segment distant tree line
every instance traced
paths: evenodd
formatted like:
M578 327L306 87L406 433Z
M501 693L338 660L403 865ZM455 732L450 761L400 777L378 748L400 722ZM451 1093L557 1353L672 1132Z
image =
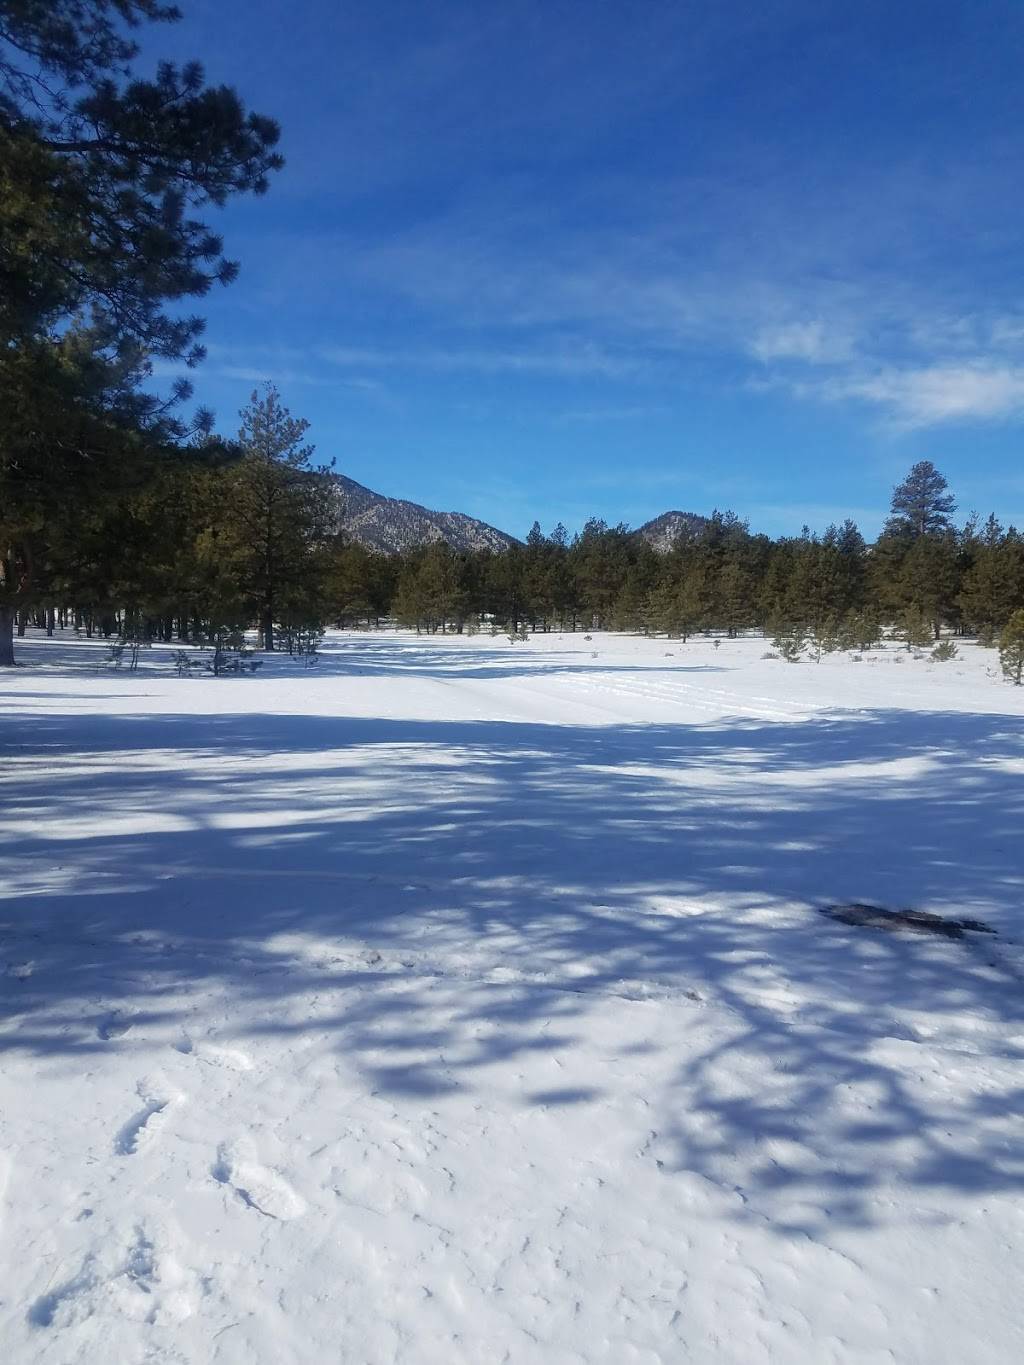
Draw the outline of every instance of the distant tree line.
M338 545L331 554L328 591L332 617L338 624L366 624L389 617L425 632L465 631L485 623L513 631L604 629L647 632L684 639L697 632L716 631L732 635L755 629L780 637L800 633L864 648L875 642L886 625L912 645L938 640L944 631L993 640L1024 602L1024 535L990 517L983 524L973 517L959 529L951 521L955 506L943 476L928 462L919 462L894 492L891 514L878 541L869 546L853 522L775 539L753 532L731 512L718 512L680 537L668 553L660 553L629 527L592 520L572 539L560 525L546 536L536 522L525 543L500 553L455 551L441 542L387 558L355 545Z
M928 462L918 462L894 492L891 515L877 541L869 546L853 522L775 539L753 532L731 512L716 512L661 554L629 527L591 520L572 538L560 524L547 536L535 522L526 542L503 551L458 551L440 541L398 554L377 553L336 534L337 494L305 443L306 423L290 415L272 386L252 395L235 442L203 440L168 457L165 453L91 506L72 528L46 545L35 567L33 600L21 607L18 624L74 625L88 633L204 643L257 626L262 649L289 646L327 624L354 627L392 621L425 632L621 630L685 639L696 633L762 631L779 641L808 640L818 649L871 647L887 628L910 647L937 642L945 632L993 642L1024 604L1024 535L992 518L953 525L954 502L942 475Z

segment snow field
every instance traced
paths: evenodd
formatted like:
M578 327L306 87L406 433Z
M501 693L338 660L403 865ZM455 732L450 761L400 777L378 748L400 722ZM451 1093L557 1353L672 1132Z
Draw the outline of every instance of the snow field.
M1024 1233L1022 888L1024 884L1024 697L995 677L992 653L964 645L956 662L935 665L894 650L794 665L763 659L763 640L667 642L622 637L444 638L384 633L332 635L316 670L274 659L252 678L178 678L159 647L133 676L108 671L98 642L27 641L24 668L0 680L0 1340L14 1365L33 1362L690 1362L745 1365L1006 1365L1024 1358L1024 1315L1015 1286ZM852 900L986 919L1000 934L955 941L839 925L816 911Z

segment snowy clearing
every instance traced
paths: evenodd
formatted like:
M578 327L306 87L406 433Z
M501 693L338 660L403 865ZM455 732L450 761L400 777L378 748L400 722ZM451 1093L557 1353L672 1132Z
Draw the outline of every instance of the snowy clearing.
M109 671L102 642L25 641L22 668L0 680L0 1041L0 1342L11 1365L33 1362L450 1362L1010 1365L1024 1359L1024 1312L1017 1282L1024 1241L1024 949L1024 693L995 678L994 653L964 645L956 662L932 665L897 649L794 666L762 659L765 642L553 636L531 639L332 635L316 670L277 658L251 678L177 678L169 649L153 648L135 675ZM999 933L952 939L843 923L818 912L850 901L986 921Z

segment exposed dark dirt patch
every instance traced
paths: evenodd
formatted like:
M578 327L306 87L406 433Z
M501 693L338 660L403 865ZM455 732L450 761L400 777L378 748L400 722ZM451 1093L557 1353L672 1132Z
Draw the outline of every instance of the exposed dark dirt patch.
M890 932L906 931L936 935L953 939L962 939L966 932L995 934L996 930L982 921L973 919L954 919L927 912L910 910L891 910L882 907L856 903L822 907L820 913L831 919L853 926L878 929Z

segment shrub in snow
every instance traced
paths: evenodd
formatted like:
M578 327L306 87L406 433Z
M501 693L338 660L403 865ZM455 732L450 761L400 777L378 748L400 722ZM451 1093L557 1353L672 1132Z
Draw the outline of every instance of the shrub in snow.
M1024 608L1013 614L1001 634L999 640L999 656L1004 677L1016 685L1021 685L1024 677Z
M184 650L177 650L174 654L176 670L179 677L188 676L194 671L199 671L207 668L207 662L202 659L200 655Z
M930 657L933 661L942 662L953 660L958 657L958 650L956 644L950 640L944 640L935 645Z
M932 636L930 623L924 612L917 605L910 605L902 614L894 630L894 637L903 641L909 653L915 646L922 646L930 643Z
M856 649L861 651L873 648L878 644L882 636L881 626L877 617L869 610L849 612L841 622L839 630L839 647L844 650Z
M820 662L823 653L831 653L841 648L843 638L839 623L835 617L830 615L819 620L812 629L810 636L810 643L813 651L815 662Z
M302 662L305 667L314 666L318 661L318 649L324 638L324 630L316 624L293 629L289 628L285 633L288 652L294 661Z
M771 643L778 656L788 662L799 662L806 645L806 638L801 628L796 628L789 633L778 635Z
M179 650L174 654L178 676L187 676L194 671L206 670L217 677L227 673L254 672L262 666L262 661L252 657L254 651L246 646L244 632L241 628L211 626L202 634L199 652ZM212 657L205 652L212 647Z
M119 670L125 664L129 671L136 671L138 663L140 646L141 642L136 638L122 638L110 645L108 651L108 660L115 670Z

